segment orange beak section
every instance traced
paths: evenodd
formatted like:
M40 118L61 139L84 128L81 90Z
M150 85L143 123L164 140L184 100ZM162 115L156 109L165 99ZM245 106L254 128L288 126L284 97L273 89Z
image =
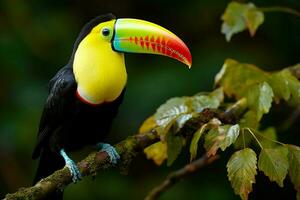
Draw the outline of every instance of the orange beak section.
M185 64L190 68L192 64L192 57L190 52L188 48L182 40L174 34L168 30L160 26L153 23L142 20L126 18L122 19L117 19L115 23L115 29L114 36L112 39L112 45L113 49L120 52L135 53L142 53L162 55L170 57L179 61Z

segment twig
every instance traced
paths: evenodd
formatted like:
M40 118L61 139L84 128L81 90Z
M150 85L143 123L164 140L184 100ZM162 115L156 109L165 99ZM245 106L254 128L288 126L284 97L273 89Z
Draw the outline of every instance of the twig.
M191 174L192 174L203 167L210 164L219 158L219 156L217 155L210 157L208 157L205 153L202 157L186 165L182 168L168 175L166 179L159 185L151 190L146 197L145 200L157 200L160 195L185 177Z
M278 6L273 6L269 7L262 7L258 8L260 11L265 12L283 12L294 15L300 17L300 12L294 9L288 7Z

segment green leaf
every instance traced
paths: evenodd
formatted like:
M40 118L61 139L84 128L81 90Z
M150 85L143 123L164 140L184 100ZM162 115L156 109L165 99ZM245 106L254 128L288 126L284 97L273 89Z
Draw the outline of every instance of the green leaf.
M235 192L235 194L240 195L240 197L244 200L248 199L248 195L252 190L252 184L255 183L255 176L257 173L257 160L255 152L251 149L249 148L245 148L245 149L235 152L231 157L227 164L227 166L228 178Z
M221 121L216 118L214 118L209 121L209 122L205 124L199 129L194 133L190 146L190 161L194 160L196 158L198 147L198 143L200 138L207 129L210 129L217 128L221 125Z
M212 128L214 129L210 129L208 133L205 136L204 148L205 148L207 152L207 156L212 156L216 154L219 147L220 141L223 140L224 140L224 135L219 135L219 131L218 128Z
M198 142L200 138L204 132L207 126L207 124L204 124L203 126L194 133L190 146L190 161L194 160L196 158L198 147Z
M166 135L166 134L169 130L173 124L180 115L185 114L189 112L189 108L186 103L187 102L189 98L188 97L184 97L178 98L180 97L176 97L171 99L170 99L164 104L159 107L157 111L154 115L154 119L156 123L162 130L162 135Z
M232 59L226 59L226 60L222 68L215 78L215 84L217 85L221 85L223 88L225 94L229 96L229 97L234 96L238 99L244 97L247 93L249 86L259 83L268 79L268 74L257 67L253 65L240 63Z
M175 161L182 149L183 145L183 137L181 136L177 136L171 133L168 133L167 136L167 164L168 166L172 165L174 161Z
M272 74L269 79L268 81L271 86L273 89L275 96L278 100L280 99L284 99L284 100L296 105L300 103L300 92L299 94L300 87L300 83L296 77L292 75L292 74L289 70L285 69L284 70Z
M297 200L300 200L300 192L298 190L296 197Z
M256 31L260 25L264 22L264 16L263 12L260 11L256 9L256 8L252 3L253 7L246 10L244 14L245 14L246 25L248 28L251 36L254 36L256 32ZM251 3L248 4L250 8L250 5Z
M218 108L220 104L223 100L224 99L223 88L221 87L206 95L200 93L193 96L191 100L192 102L192 107L193 111L198 113L202 111L203 109L208 108Z
M205 141L204 146L207 152L207 154L208 156L215 155L218 149L221 148L223 152L228 146L229 146L233 143L234 143L237 138L239 134L239 125L237 124L235 125L226 125L212 128L205 136Z
M195 115L197 114L194 113L191 113L187 114L183 114L177 117L176 119L176 123L174 124L175 128L175 132L179 131L189 119L190 119Z
M275 181L281 187L283 187L283 181L285 178L287 174L289 165L287 156L288 152L287 148L283 147L278 147L274 148L263 148L259 156L258 166L261 171L263 171L266 176L268 176L271 181Z
M155 143L144 149L144 153L145 153L148 159L152 159L157 165L161 165L163 162L167 157L167 146L166 142L164 142L160 141L160 142Z
M223 90L222 88L219 88L214 91L210 93L203 94L198 94L191 97L178 97L172 98L158 108L152 119L151 118L144 122L141 128L143 130L149 129L149 127L156 127L162 138L168 133L171 127L174 127L173 131L176 132L181 129L186 122L196 114L200 112L206 108L218 108L220 104L224 99Z
M219 130L221 134L224 134L225 136L224 140L221 141L219 145L222 151L223 151L229 146L234 143L239 135L240 128L238 124L234 125L230 125L220 126Z
M287 145L288 149L289 170L289 176L292 182L293 183L295 188L298 192L299 194L300 190L300 147L293 145Z
M252 85L249 89L248 87L247 98L248 107L252 110L253 110L257 113L257 117L259 121L260 120L263 114L268 113L271 106L271 104L273 100L273 93L272 89L268 83L267 82L263 82L258 84Z
M246 4L236 2L233 2L229 3L223 15L222 16L223 23L221 28L221 32L226 35L226 40L229 41L234 34L241 32L247 29L248 28L251 35L252 36L254 35L258 27L263 23L264 19L264 14L256 8L254 4L250 3Z

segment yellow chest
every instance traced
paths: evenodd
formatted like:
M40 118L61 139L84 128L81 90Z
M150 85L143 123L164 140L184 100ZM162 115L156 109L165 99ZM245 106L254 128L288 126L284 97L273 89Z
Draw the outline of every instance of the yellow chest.
M112 50L110 43L105 41L99 40L99 36L97 34L91 33L84 38L79 45L75 54L73 65L73 70L77 84L77 93L82 100L87 103L96 105L105 102L109 102L113 101L118 97L119 97L126 84L127 79L127 75L125 65L124 56L122 53L118 53Z

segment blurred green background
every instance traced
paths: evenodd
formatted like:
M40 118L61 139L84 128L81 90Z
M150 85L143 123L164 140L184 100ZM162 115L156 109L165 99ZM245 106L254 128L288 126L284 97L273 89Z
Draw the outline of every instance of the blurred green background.
M148 1L134 0L121 1L107 0L62 0L58 1L48 0L1 0L0 5L0 115L0 198L22 186L30 186L38 162L31 160L31 154L35 143L39 119L47 93L47 81L67 62L71 53L73 44L82 26L93 17L105 13L112 12L118 17L138 18L154 22L174 32L189 46L193 57L193 65L191 71L180 63L165 57L146 55L126 55L126 61L129 77L126 96L114 124L113 129L107 141L113 143L122 140L128 135L136 133L143 120L153 113L157 107L169 98L174 96L191 95L200 91L210 91L213 87L214 76L220 69L225 59L229 57L241 61L255 64L266 70L275 70L300 62L300 18L282 13L266 13L265 22L252 39L247 31L234 36L231 42L227 43L220 31L221 22L220 17L229 1L203 0L178 1L174 0L161 1L157 0ZM65 199L142 199L150 189L160 182L171 171L179 168L189 161L187 155L182 155L171 168L165 166L157 167L141 155L132 163L128 176L120 175L117 170L99 172L96 179L86 178L78 184L72 184L65 190ZM225 165L232 151L224 154L221 159L214 164L201 170L193 176L178 184L163 195L161 199L228 199L239 199L233 192L227 179ZM280 188L259 173L251 199L263 199L267 196L273 199L295 199L295 193L289 181L285 182L286 188ZM254 0L257 6L281 5L300 10L300 0ZM278 137L283 141L300 145L297 125L298 121L285 133ZM274 109L272 117L265 120L265 124L278 124L285 116L280 108ZM285 115L292 110L287 107Z

